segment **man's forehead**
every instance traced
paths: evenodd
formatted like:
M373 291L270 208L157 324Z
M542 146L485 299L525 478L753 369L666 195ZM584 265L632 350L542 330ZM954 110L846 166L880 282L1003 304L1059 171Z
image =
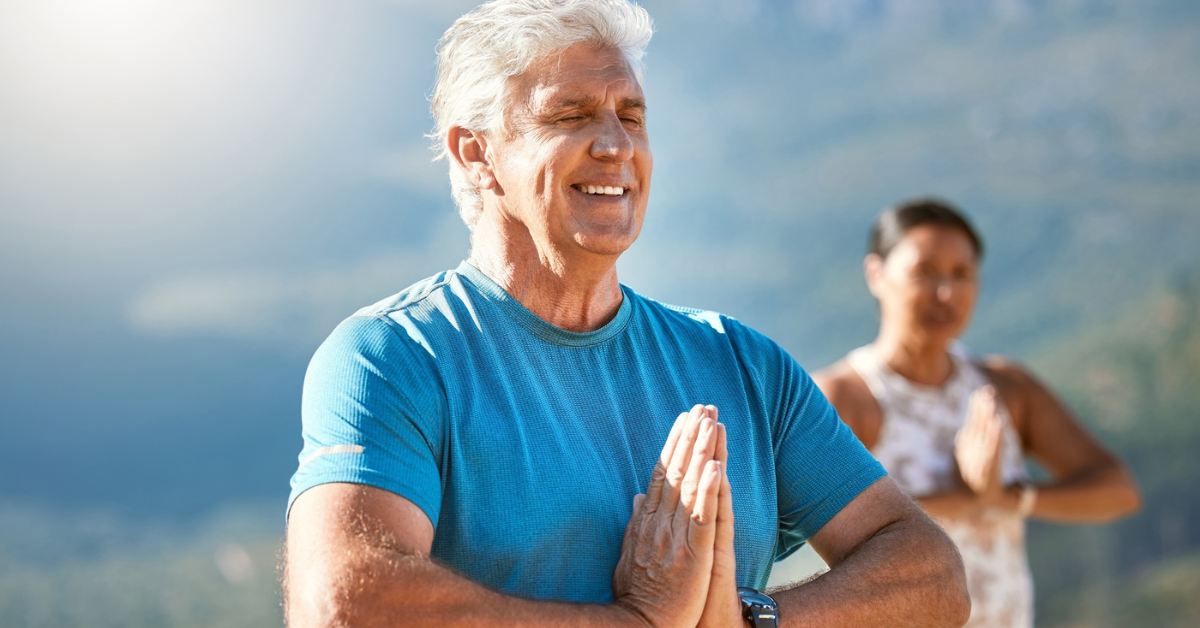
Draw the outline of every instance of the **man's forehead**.
M535 109L576 105L594 105L607 98L616 98L618 106L624 108L645 108L645 98L635 74L623 54L619 50L575 47L550 55L532 66L526 73L523 81L529 104Z

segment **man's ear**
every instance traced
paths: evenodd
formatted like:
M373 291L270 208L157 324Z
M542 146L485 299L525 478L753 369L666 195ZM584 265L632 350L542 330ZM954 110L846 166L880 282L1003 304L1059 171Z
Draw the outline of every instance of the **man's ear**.
M868 289L873 296L879 299L878 286L882 279L884 260L878 255L874 253L870 253L864 259L863 265L865 277Z
M474 132L462 127L454 126L449 129L447 138L449 154L454 161L463 171L467 179L480 190L498 188L493 166L488 150L488 140L482 133Z

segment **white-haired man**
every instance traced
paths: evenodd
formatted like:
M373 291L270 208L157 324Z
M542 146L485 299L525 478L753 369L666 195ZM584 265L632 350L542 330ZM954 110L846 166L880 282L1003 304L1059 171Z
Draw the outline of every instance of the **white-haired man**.
M950 626L962 625L969 610L960 560L947 537L902 494L841 422L801 368L774 343L726 316L659 305L618 284L614 262L637 238L647 204L652 165L639 60L652 32L646 12L624 0L496 0L460 18L443 36L433 106L439 148L449 160L453 192L473 237L469 260L348 318L317 351L306 377L303 406L305 446L292 485L287 542L286 611L292 626L776 626ZM773 561L808 541L833 568L817 580L768 596L762 594Z

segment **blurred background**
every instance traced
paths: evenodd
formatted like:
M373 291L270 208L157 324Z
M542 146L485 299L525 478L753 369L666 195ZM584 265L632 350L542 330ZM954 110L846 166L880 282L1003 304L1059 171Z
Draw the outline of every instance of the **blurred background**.
M0 0L0 625L7 627L280 626L276 566L289 482L300 447L299 406L302 377L311 352L343 317L465 257L468 236L449 198L445 164L430 164L428 103L436 40L474 2L394 0ZM883 207L907 196L937 193L973 216L988 242L983 295L966 342L979 352L1005 352L1032 366L1133 469L1146 493L1143 513L1112 526L1033 526L1030 543L1040 627L1200 626L1200 257L1200 4L1187 0L645 0L659 31L645 60L656 170L644 235L619 265L623 282L662 301L721 310L773 336L812 371L873 338L877 314L860 276L868 223Z

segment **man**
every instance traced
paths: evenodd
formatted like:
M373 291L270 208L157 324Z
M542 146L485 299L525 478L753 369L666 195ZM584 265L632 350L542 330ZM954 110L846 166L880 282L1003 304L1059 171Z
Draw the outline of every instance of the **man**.
M652 31L645 11L623 0L497 0L461 17L443 36L433 106L440 149L449 161L453 193L473 236L469 260L348 318L319 349L306 376L303 410L305 446L292 486L287 549L286 610L292 626L768 626L779 616L784 626L959 626L969 612L960 560L946 536L903 495L845 427L802 369L780 347L734 320L712 313L665 307L618 284L614 262L636 239L646 210L652 165L638 61ZM808 541L833 568L808 584L777 593L774 601L738 586L762 589L774 561Z

